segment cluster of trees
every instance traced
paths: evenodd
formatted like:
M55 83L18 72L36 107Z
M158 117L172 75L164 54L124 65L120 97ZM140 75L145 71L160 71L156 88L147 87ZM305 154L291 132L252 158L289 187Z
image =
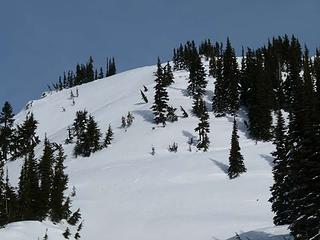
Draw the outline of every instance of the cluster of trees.
M1 140L0 177L0 227L10 222L24 220L42 220L49 216L53 222L58 222L62 219L68 219L71 213L70 210L71 199L65 196L63 192L67 189L68 177L64 171L64 161L66 157L63 150L62 146L54 143L50 143L48 139L45 138L43 154L38 160L35 156L34 148L40 143L39 137L36 135L37 123L32 114L26 117L25 121L13 129L13 121L12 107L7 101L2 110L0 120L1 126L0 130ZM9 181L8 171L5 167L5 163L10 159L14 159L19 157L23 159L19 181L17 188L12 187Z
M92 57L90 56L87 63L85 64L77 64L76 67L75 73L72 71L64 72L63 77L60 76L58 82L51 85L53 86L48 86L49 90L51 91L53 90L58 91L69 88L86 83L99 79L106 77L112 76L112 75L116 74L116 66L114 58L107 58L107 62L105 72L105 74L102 67L100 67L99 71L98 69L94 69L94 65L93 64L94 62Z
M298 39L294 35L290 38L286 35L268 41L266 45L255 50L248 48L242 51L241 65L237 63L235 52L228 38L225 49L222 43L213 44L208 40L202 42L199 48L199 54L209 60L209 74L216 78L212 107L213 112L218 117L228 114L236 115L240 107L247 111L248 120L248 130L252 139L259 141L266 141L273 140L277 150L273 153L274 159L274 178L275 182L272 188L272 198L270 199L275 216L274 221L276 225L289 224L293 236L297 239L318 239L320 235L320 191L320 183L319 179L320 171L319 153L320 129L320 51L316 49L316 55L311 58L307 47L302 48ZM194 99L193 111L197 116L197 106L202 106L201 95L201 90L195 91L197 81L201 83L202 70L198 67L194 70L192 64L198 61L197 51L194 42L188 42L174 50L173 62L175 70L185 69L190 71L189 85L188 89ZM236 121L234 127L231 143L229 177L232 178L245 171L236 134ZM273 128L272 119L273 112L277 114L277 124ZM286 126L282 111L286 111L288 115L288 126ZM194 72L199 73L198 78L193 77ZM233 159L237 159L236 164L232 166Z
M68 137L65 142L66 144L75 142L74 153L75 157L79 156L88 157L93 153L100 150L104 147L110 145L113 138L113 132L110 124L104 140L101 144L101 139L102 135L97 123L92 115L88 114L86 110L82 111L76 111L76 117L72 126L68 128Z

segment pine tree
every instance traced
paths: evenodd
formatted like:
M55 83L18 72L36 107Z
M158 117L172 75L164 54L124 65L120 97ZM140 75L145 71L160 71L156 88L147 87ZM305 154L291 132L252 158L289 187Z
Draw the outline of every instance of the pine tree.
M145 94L140 90L141 96L145 103L148 103L148 100Z
M12 107L9 102L5 102L1 112L0 115L0 162L2 158L5 161L9 160L8 159L8 155L11 151L13 147L12 145L14 133L13 125L14 121L13 116L14 118Z
M15 152L14 157L20 157L25 156L32 152L36 145L40 142L39 138L36 134L37 125L38 123L34 118L33 114L29 115L31 116L26 116L26 118L22 125L18 125L17 128L15 139Z
M287 194L286 194L292 186L290 185L289 180L286 176L288 172L287 148L286 137L286 128L284 120L282 114L281 110L277 110L277 123L274 132L274 138L273 142L277 149L271 154L274 158L274 162L273 173L274 183L271 189L272 196L269 201L272 203L272 210L275 214L274 219L274 225L280 225L289 224L293 221L288 217L288 206L289 200Z
M54 151L52 147L52 145L47 138L46 138L44 142L44 147L43 154L40 160L39 166L40 186L40 195L39 193L40 205L39 207L40 211L40 216L43 220L45 218L49 210L50 206L50 196L52 184L53 171L54 155Z
M163 79L165 87L167 87L171 85L173 82L174 84L174 78L170 63L168 61L167 63L163 70Z
M108 147L109 144L110 146L112 139L113 141L113 132L111 126L112 125L109 125L106 135L104 142L104 147Z
M6 224L8 223L7 205L6 192L4 176L4 164L1 160L0 163L0 228Z
M228 112L234 115L238 110L240 105L239 98L240 89L239 86L240 86L239 81L239 75L237 62L234 49L232 47L229 38L227 38L226 48L223 54L223 78L224 86L227 91L225 96L228 106Z
M172 122L178 121L178 118L176 114L175 113L175 112L177 109L171 106L168 106L167 111L167 117L166 115L167 121Z
M68 219L68 223L71 225L75 225L81 220L81 216L80 209L77 209L77 211L73 213L71 217Z
M69 239L69 238L71 235L69 228L67 226L67 228L63 234L63 235L65 239Z
M226 94L227 89L224 83L223 72L223 61L222 57L219 56L217 59L216 79L215 84L214 95L212 101L213 101L212 106L213 111L217 117L220 117L225 115L228 111L228 104L226 96L227 92Z
M169 99L168 96L165 86L165 84L163 76L163 70L161 66L160 60L158 57L157 70L155 74L156 78L155 80L156 84L154 88L155 89L154 102L153 106L150 108L153 110L154 116L154 120L156 124L162 123L164 126L166 122L166 111L168 107L167 103Z
M74 237L76 240L79 239L80 239L80 231L82 230L83 226L83 221L82 221L77 228L77 231Z
M7 168L6 175L5 188L6 206L6 211L8 223L9 222L19 221L21 219L19 215L19 210L18 197L15 191L15 188L12 187L9 182L9 177L8 170Z
M102 79L104 76L103 70L101 66L100 71L98 77L98 79Z
M126 121L127 123L127 127L130 127L132 125L134 117L133 116L131 113L132 112L128 112Z
M240 148L238 138L239 138L237 132L237 123L235 118L234 117L233 128L231 143L231 146L229 158L229 162L228 175L230 179L232 179L237 177L242 173L246 172L246 169L243 161L243 157L240 152Z
M202 64L201 59L199 55L195 55L190 64L189 75L189 84L187 88L188 91L194 99L193 106L193 112L196 116L200 117L199 112L201 111L199 103L201 98L202 98L205 93L205 91L207 84L206 76L204 68Z
M84 137L85 141L84 145L89 147L88 148L88 149L85 148L84 152L84 156L88 156L87 153L87 149L89 154L89 155L101 149L100 141L101 135L100 129L99 129L97 124L94 119L93 116L89 115L89 117L86 132Z
M203 149L203 151L207 151L209 147L210 142L207 133L211 132L210 131L209 121L208 123L208 121L209 117L205 103L203 99L200 99L199 104L199 109L201 109L201 111L199 113L199 121L198 125L195 129L196 133L197 131L199 135L199 140L197 146L198 149Z
M40 192L39 183L38 171L37 164L33 150L31 150L25 157L24 163L22 167L20 176L19 181L19 207L20 215L22 220L36 220L40 219L40 213L39 209L40 203L39 196Z
M54 170L52 182L52 187L50 201L50 210L51 208L50 214L51 220L54 222L58 222L62 219L64 215L66 210L63 208L64 204L64 192L67 188L68 181L68 177L64 172L65 169L64 162L66 158L63 149L61 145L58 145L57 151L57 157L56 155Z

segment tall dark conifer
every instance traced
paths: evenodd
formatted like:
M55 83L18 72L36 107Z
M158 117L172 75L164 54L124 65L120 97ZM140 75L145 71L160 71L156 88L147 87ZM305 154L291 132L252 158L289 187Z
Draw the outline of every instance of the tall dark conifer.
M243 161L243 157L240 151L239 141L239 137L237 133L237 123L235 118L234 118L232 135L231 142L231 146L229 158L229 162L228 175L230 179L236 178L237 177L242 173L246 172L246 169Z
M197 145L198 150L199 149L203 149L203 151L207 151L209 147L210 143L210 141L208 135L207 135L210 131L210 126L208 121L209 117L205 103L206 102L202 99L200 99L199 102L199 110L200 108L199 115L199 121L198 125L195 129L196 132L198 132L199 137Z
M169 99L168 94L166 90L164 78L163 70L161 66L160 59L158 58L157 66L157 70L155 74L156 77L155 82L156 84L154 88L155 89L154 102L154 103L151 108L153 110L155 123L157 124L161 123L161 124L165 125L166 121L166 114L168 106L167 102L168 102Z
M5 162L6 161L8 160L8 156L12 150L13 144L14 129L13 128L14 119L13 118L14 116L11 104L9 102L5 102L1 112L0 115L0 162L2 158Z

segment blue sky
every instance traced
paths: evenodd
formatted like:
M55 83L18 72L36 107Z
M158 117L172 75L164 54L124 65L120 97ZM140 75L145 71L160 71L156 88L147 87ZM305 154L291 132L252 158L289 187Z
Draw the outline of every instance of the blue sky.
M164 60L171 59L172 49L180 43L189 40L194 40L198 42L206 38L223 41L229 36L234 47L238 50L243 46L257 47L266 42L268 38L275 35L294 34L312 50L320 46L320 38L319 17L320 1L316 0L169 0L59 0L52 1L36 0L11 0L1 2L0 9L0 79L1 83L0 92L0 104L7 100L12 103L16 111L20 110L25 104L29 100L38 98L51 82L55 82L64 70L74 69L75 64L85 62L91 54L94 58L96 66L104 66L106 57L111 55L116 58L117 66L120 71L146 65L155 64L158 55Z

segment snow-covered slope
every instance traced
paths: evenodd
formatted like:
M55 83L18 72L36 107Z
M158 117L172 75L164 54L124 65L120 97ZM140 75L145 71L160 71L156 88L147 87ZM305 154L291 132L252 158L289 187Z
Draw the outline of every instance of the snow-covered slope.
M154 72L156 66L149 66L124 72L105 79L98 80L78 87L79 95L73 107L69 89L50 94L39 100L33 101L30 109L20 112L16 117L16 123L22 122L28 112L33 112L39 123L38 133L43 139L46 133L50 140L61 143L67 138L67 127L72 124L76 111L85 109L94 116L104 133L110 123L113 128L115 138L111 147L98 152L88 158L72 158L72 145L65 145L65 150L68 155L66 163L70 189L75 186L78 192L73 202L74 209L80 207L85 221L81 239L142 240L194 240L225 239L232 238L237 233L252 231L261 239L265 236L282 235L287 233L285 228L273 228L270 204L268 200L270 196L269 189L272 183L272 158L270 154L274 147L269 143L257 143L247 138L244 122L244 114L240 111L239 122L240 144L248 172L233 180L229 180L226 174L233 119L231 116L216 118L210 113L210 136L211 145L208 153L197 152L195 147L189 153L187 143L190 137L196 137L194 130L198 121L196 117L180 118L178 122L170 123L164 128L156 126L152 121L153 116L150 110L153 100ZM28 222L11 224L5 229L0 229L0 239L12 239L31 240L44 235L46 227L50 239L62 239L63 225L54 225L49 222L40 223ZM168 88L171 105L179 109L180 105L190 112L192 101L186 94L188 71L179 71L174 73L175 83ZM135 118L132 126L126 130L120 128L121 116L125 116L130 110ZM19 172L18 161L9 164L9 173L14 184L17 182ZM211 105L215 79L209 78L206 100ZM149 90L146 94L149 100L147 105L141 99L139 89L143 89L144 84ZM168 145L174 142L178 143L179 148L177 153L168 152ZM155 157L150 154L152 146L156 152ZM39 156L42 150L40 146L37 148Z

